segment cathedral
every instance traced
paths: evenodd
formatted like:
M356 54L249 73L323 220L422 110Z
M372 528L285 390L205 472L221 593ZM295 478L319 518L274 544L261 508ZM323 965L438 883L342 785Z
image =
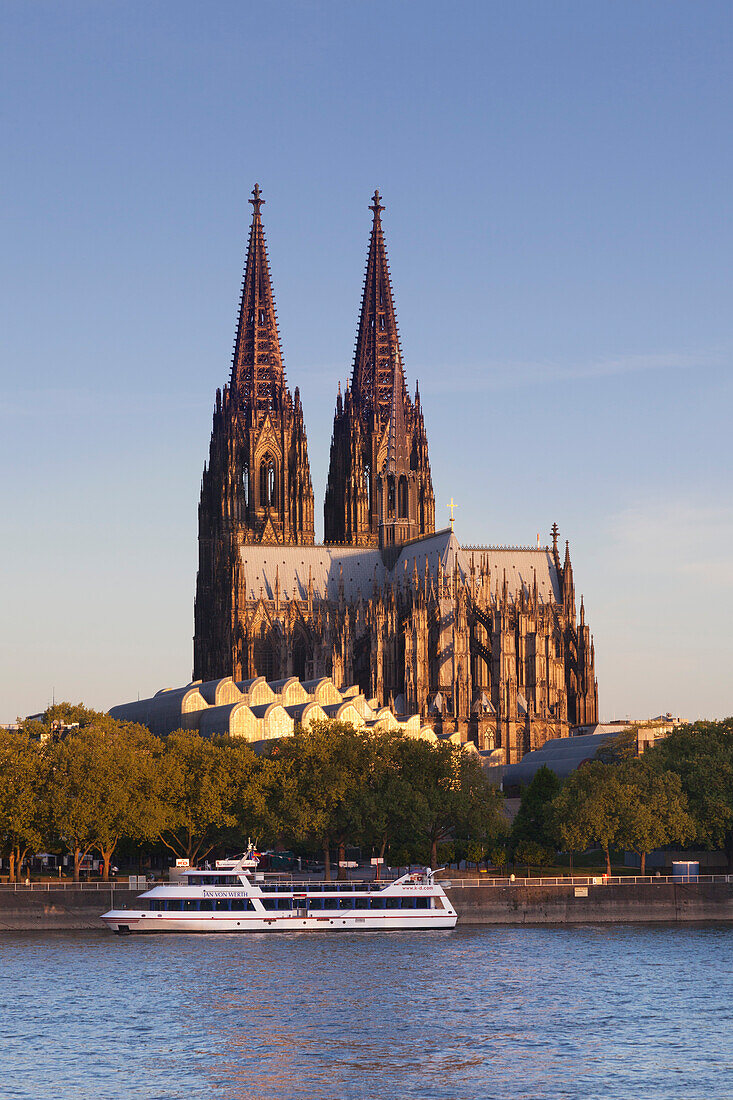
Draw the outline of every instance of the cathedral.
M569 735L571 726L596 723L598 710L593 643L581 600L578 614L568 542L561 560L556 524L548 547L461 547L452 526L435 531L435 504L421 400L407 389L381 217L383 209L378 191L373 195L371 232L351 380L336 400L324 510L324 545L314 543L314 500L303 411L297 386L291 394L285 373L263 225L261 191L256 185L250 200L253 210L230 380L216 395L209 458L203 472L199 510L199 564L195 599L194 680L210 681L231 675L238 683L262 675L269 683L293 676L307 681L326 676L341 686L356 684L369 700L403 714L417 713L439 733L459 733L498 763L513 763L551 738Z

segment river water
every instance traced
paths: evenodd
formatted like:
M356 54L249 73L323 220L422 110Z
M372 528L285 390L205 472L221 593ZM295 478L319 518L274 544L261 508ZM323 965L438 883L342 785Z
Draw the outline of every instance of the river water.
M370 934L114 937L105 932L0 934L0 1096L5 1100L102 1100L348 1100L352 1098L446 1098L452 1100L575 1098L616 1099L733 1098L733 926L670 926L630 925L529 928L464 928L449 932Z

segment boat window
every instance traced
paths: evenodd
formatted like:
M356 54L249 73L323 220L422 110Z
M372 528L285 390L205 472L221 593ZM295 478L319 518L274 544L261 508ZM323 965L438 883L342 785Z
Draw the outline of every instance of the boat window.
M386 908L391 909L398 909L402 907L402 903L403 899L400 897L386 897Z
M231 905L232 910L254 910L253 902L249 899L242 897L233 899L232 898Z
M339 906L339 899L334 897L328 897L323 899L323 909L337 909Z
M354 897L341 897L339 900L339 907L342 909L354 909Z
M230 908L230 899L226 898L220 898L215 901L217 911L228 911Z
M200 911L213 911L214 907L214 902L210 899L202 899L200 903Z
M262 901L265 909L269 911L278 910L290 910L292 907L292 902L291 898L263 898Z
M382 910L386 908L386 899L383 897L374 897L370 899L369 908L377 910L377 909Z

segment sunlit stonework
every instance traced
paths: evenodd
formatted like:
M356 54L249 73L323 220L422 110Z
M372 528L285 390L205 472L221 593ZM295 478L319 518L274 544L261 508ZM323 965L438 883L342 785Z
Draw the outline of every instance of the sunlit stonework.
M324 514L326 544L314 546L313 497L302 408L297 388L292 399L286 384L260 212L262 200L257 186L251 199L254 209L230 385L217 394L208 466L204 470L199 511L199 563L195 610L194 677L205 682L231 675L236 680L332 677L336 685L356 685L379 706L392 702L399 713L418 713L440 732L457 731L499 762L513 762L551 737L568 735L571 725L596 722L598 709L593 645L581 602L579 620L568 545L561 561L555 526L550 547L461 547L451 527L435 532L435 506L420 395L408 395L381 221L382 205L377 191L371 205L373 220L351 382L337 397Z

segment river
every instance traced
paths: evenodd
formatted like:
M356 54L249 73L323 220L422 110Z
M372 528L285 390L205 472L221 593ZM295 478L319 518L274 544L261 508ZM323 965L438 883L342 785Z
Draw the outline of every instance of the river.
M733 925L460 928L452 932L370 934L114 937L105 932L0 934L0 1096L14 1100L340 1100L382 1098L470 1100L617 1099L733 1098Z

